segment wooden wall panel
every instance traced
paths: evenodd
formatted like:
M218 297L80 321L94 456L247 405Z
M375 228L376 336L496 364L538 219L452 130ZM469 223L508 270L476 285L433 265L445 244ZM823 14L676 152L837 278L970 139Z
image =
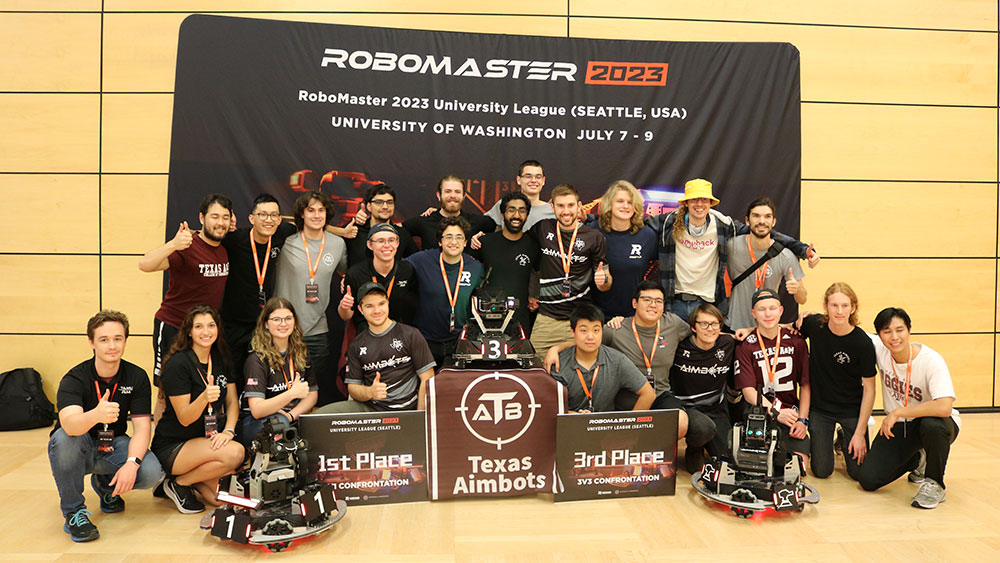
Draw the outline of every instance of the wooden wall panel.
M102 172L137 172L164 173L168 171L170 134L172 117L172 94L104 94L103 99L101 147L102 148Z
M102 248L105 253L120 253L143 254L165 242L165 214L167 199L167 175L104 175L102 179L101 218L101 232Z
M795 0L773 0L766 2L747 2L740 0L717 0L710 2L695 0L673 0L669 2L651 2L647 0L626 0L610 3L599 0L570 0L570 16L600 16L666 18L682 20L710 20L766 22L814 23L828 25L957 29L997 30L997 15L996 2L989 0L882 0L875 2L864 0L849 0L837 2L802 2Z
M7 211L6 230L0 242L0 252L22 252L95 253L99 251L98 230L98 179L96 175L75 175L7 174L0 176L0 200Z
M105 0L104 5L107 12L122 11L231 11L318 12L334 10L348 12L468 13L477 14L511 14L566 15L566 2L562 0L482 0L475 2L460 0L426 0L418 2L403 0L340 0L334 3L327 0Z
M0 11L101 11L102 0L0 0Z
M806 101L839 101L971 105L995 105L997 89L997 38L995 34L849 28L761 24L591 18L572 18L571 37L686 41L788 42L796 46L801 54L801 98Z
M96 172L98 164L99 120L99 94L0 94L0 170L16 172Z
M98 258L93 256L64 256L0 255L0 271L5 273L0 279L0 326L5 333L75 333L84 332L87 319L99 308L99 283Z
M96 308L77 328L79 335L6 335L0 338L0 356L3 360L2 371L23 367L32 367L41 374L46 395L54 405L57 401L56 393L60 381L69 369L93 355L86 336L86 323ZM130 337L127 346L133 344Z
M162 273L146 273L139 270L137 265L139 260L139 256L103 256L101 260L102 268L102 280L101 287L102 303L104 307L119 310L128 316L132 325L131 332L141 335L152 335L153 316L158 309L162 298Z
M804 310L821 311L825 289L835 281L848 283L858 295L860 325L867 331L874 331L872 323L877 312L886 307L897 306L906 309L912 317L914 333L963 332L993 332L995 285L995 261L966 259L836 259L822 261L815 269L807 270L804 282L809 292Z
M997 182L997 108L980 108L812 104L802 104L802 175L804 179L935 180L955 182L972 181Z
M955 407L959 409L970 406L991 406L993 397L994 335L990 334L980 335L917 335L912 336L912 340L925 344L941 354L948 365L957 397Z
M0 13L0 33L4 54L0 59L0 89L7 91L95 91L99 90L101 29L100 14Z
M997 223L998 184L970 184L887 182L804 181L802 185L801 220L802 240L814 243L824 257L994 257L995 239L980 235Z

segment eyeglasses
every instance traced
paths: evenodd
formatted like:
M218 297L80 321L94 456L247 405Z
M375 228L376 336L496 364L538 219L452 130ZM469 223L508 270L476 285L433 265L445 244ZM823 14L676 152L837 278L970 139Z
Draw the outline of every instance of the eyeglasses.
M508 206L503 213L508 214L525 215L525 217L528 213L527 208L519 207L514 207Z
M390 237L392 238L371 239L371 243L376 246L394 245L399 243L398 237Z
M292 324L294 321L294 316L288 316L284 317L269 317L269 321L279 325L286 324Z
M386 207L394 205L394 199L388 199L378 200L372 199L374 200L370 200L369 205L376 207Z
M520 177L526 180L540 180L544 179L544 175L542 174L524 174L520 176Z
M703 329L718 329L721 327L721 323L717 321L708 322L706 321L696 321L696 326Z
M466 240L465 236L461 234L448 234L441 237L442 241L447 241L449 242L453 241L462 242Z
M638 301L641 301L645 303L657 305L664 305L664 298L654 298L646 296L642 296L638 298Z
M264 220L269 219L273 221L280 219L280 213L274 212L276 213L254 213L259 219Z

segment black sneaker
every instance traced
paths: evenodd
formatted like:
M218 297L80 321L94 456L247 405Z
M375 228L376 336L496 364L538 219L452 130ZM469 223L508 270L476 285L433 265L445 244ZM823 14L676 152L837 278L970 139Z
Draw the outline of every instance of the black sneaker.
M164 482L164 492L175 504L181 513L190 514L203 512L206 506L196 499L193 492L189 486L184 486L177 484L175 480L171 479Z
M841 456L845 455L845 445L847 442L844 430L841 426L837 425L836 432L835 430L834 449L835 453L839 453Z
M84 508L81 508L67 516L64 529L71 537L74 542L85 542L94 540L99 538L99 532L97 528L89 519L89 515L93 514Z
M156 485L153 489L152 494L155 498L168 498L164 490L164 485L166 481L166 475L164 475Z
M94 490L98 495L100 500L100 506L103 513L117 513L125 510L125 502L120 496L116 496L110 493L103 493L98 486L98 482L96 474L92 474L91 483Z

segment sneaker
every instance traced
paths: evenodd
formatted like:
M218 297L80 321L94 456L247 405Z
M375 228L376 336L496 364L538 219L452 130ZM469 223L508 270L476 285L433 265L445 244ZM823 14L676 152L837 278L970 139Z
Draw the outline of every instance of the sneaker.
M152 495L157 498L168 498L164 490L164 484L166 480L166 475L164 474L154 488L153 487Z
M934 479L926 478L923 481L917 494L913 499L911 504L915 507L927 509L933 509L946 500L945 490Z
M181 513L190 514L203 512L206 506L196 499L193 492L190 487L177 484L175 480L171 479L164 483L164 491L168 498L173 501Z
M837 425L834 442L834 451L842 456L844 455L844 446L846 443L846 439L844 431L841 426Z
M74 542L85 542L94 540L99 538L99 532L97 528L88 518L92 513L84 508L81 508L67 516L64 530L69 534Z
M96 474L92 474L91 483L94 490L98 495L102 512L107 513L117 513L125 510L125 502L120 496L116 496L110 493L104 493L98 486L98 482Z
M920 457L917 467L909 473L908 480L912 483L921 483L925 482L926 458L926 451L922 449L919 451Z

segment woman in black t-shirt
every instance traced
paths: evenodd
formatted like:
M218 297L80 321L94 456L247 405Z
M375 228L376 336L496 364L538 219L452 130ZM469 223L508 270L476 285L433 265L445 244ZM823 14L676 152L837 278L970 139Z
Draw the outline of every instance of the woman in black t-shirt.
M168 399L163 417L157 424L152 449L168 475L162 490L184 514L204 511L204 505L194 497L193 486L209 504L217 505L215 499L219 478L233 472L243 462L244 448L234 440L239 407L234 384L226 362L228 351L220 334L221 320L215 309L207 305L196 305L188 311L178 335L166 357L161 374L161 387Z
M289 300L277 297L269 300L259 315L251 341L252 354L248 357L244 367L244 413L239 425L238 440L247 447L261 430L265 418L274 415L282 417L285 423L295 423L300 415L309 413L317 402L318 389L313 372L307 361L307 352L294 308Z

